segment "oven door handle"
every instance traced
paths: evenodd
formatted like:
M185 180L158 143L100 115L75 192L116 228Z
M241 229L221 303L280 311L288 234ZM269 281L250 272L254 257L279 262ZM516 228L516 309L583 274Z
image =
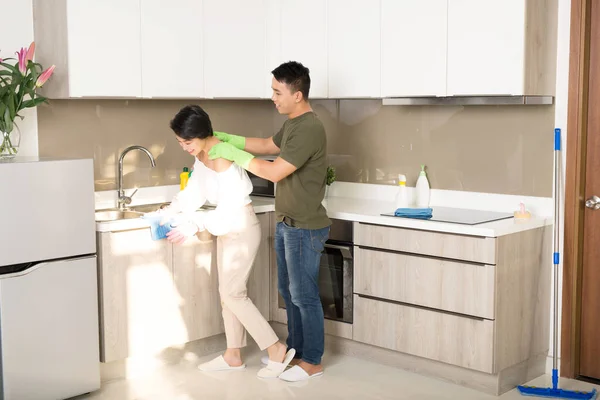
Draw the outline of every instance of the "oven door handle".
M349 246L343 246L331 244L326 243L324 247L327 248L333 249L340 250L341 253L344 260L352 260L353 258L351 250L352 248Z

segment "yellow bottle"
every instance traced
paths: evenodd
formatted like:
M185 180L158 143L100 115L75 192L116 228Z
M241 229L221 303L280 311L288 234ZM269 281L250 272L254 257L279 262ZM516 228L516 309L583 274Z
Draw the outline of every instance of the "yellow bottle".
M186 166L185 168L184 166L183 171L180 175L180 190L183 190L186 186L190 175Z

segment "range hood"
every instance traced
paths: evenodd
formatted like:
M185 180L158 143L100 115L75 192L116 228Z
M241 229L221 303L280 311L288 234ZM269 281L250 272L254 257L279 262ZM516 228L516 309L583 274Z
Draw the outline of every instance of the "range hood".
M449 106L466 105L472 106L499 105L552 105L554 101L554 96L448 96L446 97L404 97L382 98L382 105L418 106L431 105L440 106L445 105Z

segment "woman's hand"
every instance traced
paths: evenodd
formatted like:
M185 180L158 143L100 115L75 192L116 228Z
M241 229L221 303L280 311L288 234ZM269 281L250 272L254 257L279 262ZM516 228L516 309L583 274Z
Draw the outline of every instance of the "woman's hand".
M170 230L166 235L168 241L174 244L180 244L184 243L186 239L197 233L199 229L197 225L190 221L186 221L178 225Z

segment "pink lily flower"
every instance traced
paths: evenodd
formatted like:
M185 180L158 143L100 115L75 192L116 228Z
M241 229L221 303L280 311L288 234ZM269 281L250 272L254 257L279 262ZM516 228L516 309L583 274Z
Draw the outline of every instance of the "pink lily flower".
M52 66L45 70L38 78L36 82L36 86L39 88L40 87L50 78L54 71L56 65L52 65Z
M19 71L24 75L26 71L27 64L26 57L27 50L25 48L21 48L20 51L16 52L18 59Z
M30 60L33 60L33 58L35 50L35 42L32 42L29 47L26 54L26 62Z

